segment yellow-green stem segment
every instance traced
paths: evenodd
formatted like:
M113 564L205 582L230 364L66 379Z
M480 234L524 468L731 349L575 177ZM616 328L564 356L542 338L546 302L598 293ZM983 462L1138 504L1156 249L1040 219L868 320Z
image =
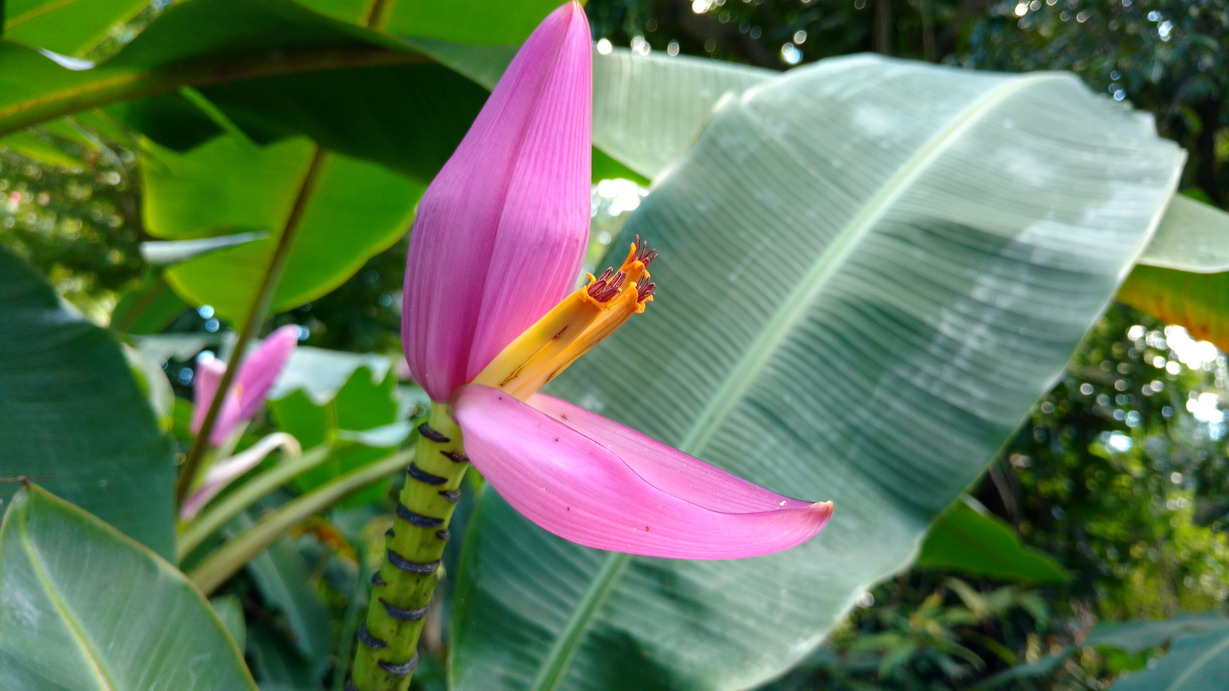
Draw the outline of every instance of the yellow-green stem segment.
M469 463L464 451L460 430L446 405L433 404L428 422L421 426L413 463L409 468L391 529L387 535L384 560L374 578L367 616L358 633L353 667L347 689L358 691L406 691L418 660L417 645L435 588L442 575L440 561L449 536L448 526L460 494L460 487Z

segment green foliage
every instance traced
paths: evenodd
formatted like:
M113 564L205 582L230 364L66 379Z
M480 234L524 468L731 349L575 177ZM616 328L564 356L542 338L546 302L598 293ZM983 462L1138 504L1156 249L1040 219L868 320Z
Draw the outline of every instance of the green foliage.
M279 428L295 436L306 450L325 444L335 444L339 441L364 441L358 444L342 444L330 453L328 461L298 477L294 485L304 492L320 486L337 476L386 456L408 436L410 429L408 422L398 426L394 424L403 419L395 380L389 370L378 383L366 367L354 369L343 386L322 403L317 403L310 394L300 389L285 397L271 402L271 409ZM389 491L385 483L368 488L345 501L344 506L361 506L377 501Z
M333 632L330 625L328 611L310 571L310 565L291 540L283 539L271 545L269 549L249 562L247 570L263 602L268 605L266 625L273 631L280 633L280 638L291 643L295 654L285 650L284 655L293 659L293 664L306 670L305 678L318 680L309 686L317 687L324 672L337 661L331 660Z
M955 572L991 579L1017 581L1030 585L1065 582L1071 578L1056 561L1043 552L1023 546L1008 524L966 501L958 501L935 521L926 537L914 566L920 568Z
M928 689L964 688L993 669L1017 663L1019 651L1037 644L1035 631L1047 627L1052 612L1041 594L1014 586L980 587L962 580L909 575L883 585L860 596L857 609L836 629L828 642L807 660L781 680L764 688L768 691L790 691L816 687L835 690L883 688Z
M0 314L0 392L0 478L24 475L100 517L165 557L173 553L171 490L174 476L170 440L160 431L145 396L137 384L119 346L105 330L62 308L50 286L26 263L0 247L0 302L6 307ZM0 486L0 499L7 498L15 488Z
M51 280L58 293L91 314L105 314L116 293L129 285L139 274L141 263L137 248L141 236L135 192L134 156L122 147L98 143L93 150L44 132L25 135L56 151L67 151L84 166L76 171L57 164L40 163L12 151L13 141L0 140L10 151L0 151L0 224L0 243L20 255ZM18 149L28 154L29 148Z
M0 533L0 589L8 605L0 609L0 675L11 688L149 688L162 686L187 690L256 688L233 642L207 602L180 573L156 555L80 509L31 485L17 493L8 506Z
M71 70L17 43L0 42L0 59L17 78L0 78L0 134L94 107L128 101L110 113L164 146L187 149L236 126L260 144L303 132L340 153L363 156L407 172L425 183L445 160L482 102L482 89L412 52L406 44L343 22L329 21L288 0L253 4L234 0L206 0L173 6L109 60L89 70ZM416 128L404 128L396 118L376 117L384 112L414 113ZM174 93L182 87L197 87L199 91ZM198 94L208 100L204 109Z
M99 0L83 3L48 0L7 0L3 10L3 33L6 38L67 55L78 55L99 44L114 26L134 16L147 4L146 0Z

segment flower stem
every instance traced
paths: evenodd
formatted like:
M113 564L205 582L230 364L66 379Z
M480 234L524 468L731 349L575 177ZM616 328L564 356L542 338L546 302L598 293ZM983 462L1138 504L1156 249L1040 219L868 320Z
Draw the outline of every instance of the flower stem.
M440 561L449 536L448 525L460 494L460 486L469 463L464 453L460 431L446 406L433 403L429 421L420 427L415 458L400 496L393 527L387 535L385 559L373 579L372 595L364 625L359 630L351 681L346 689L357 691L406 691L418 660L417 646L426 614L438 581L443 577Z
M203 457L226 395L233 381L247 347L266 316L304 214L328 159L328 154L321 147L316 147L280 236L246 315L228 365L223 373L200 428L186 457L175 486L175 500L176 512L182 506L201 471Z

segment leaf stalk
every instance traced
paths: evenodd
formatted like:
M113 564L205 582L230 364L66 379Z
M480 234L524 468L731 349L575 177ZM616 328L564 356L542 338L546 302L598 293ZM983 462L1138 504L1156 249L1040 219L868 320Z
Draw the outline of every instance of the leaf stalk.
M266 316L304 214L328 159L328 154L323 148L316 147L295 200L266 270L239 332L238 340L199 430L187 455L175 487L175 505L178 512L201 472L201 463L224 401L248 346Z
M410 459L410 452L400 452L341 476L313 491L296 498L261 519L212 554L187 575L206 596L223 583L253 558L262 552L294 526L309 516L327 508L352 493L394 473L405 466Z

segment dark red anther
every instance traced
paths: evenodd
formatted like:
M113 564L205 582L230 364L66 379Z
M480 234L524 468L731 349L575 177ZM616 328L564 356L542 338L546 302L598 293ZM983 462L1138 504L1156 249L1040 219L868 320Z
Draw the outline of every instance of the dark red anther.
M650 283L647 278L642 278L638 283L636 287L639 302L643 302L654 295L656 287L655 283Z
M626 273L621 271L615 274L612 269L608 268L602 275L595 280L593 284L588 287L588 294L592 297L600 302L606 302L619 294L626 279Z
M638 234L634 241L635 248L634 253L635 260L639 261L647 268L650 263L656 258L657 254L656 250L650 249Z

